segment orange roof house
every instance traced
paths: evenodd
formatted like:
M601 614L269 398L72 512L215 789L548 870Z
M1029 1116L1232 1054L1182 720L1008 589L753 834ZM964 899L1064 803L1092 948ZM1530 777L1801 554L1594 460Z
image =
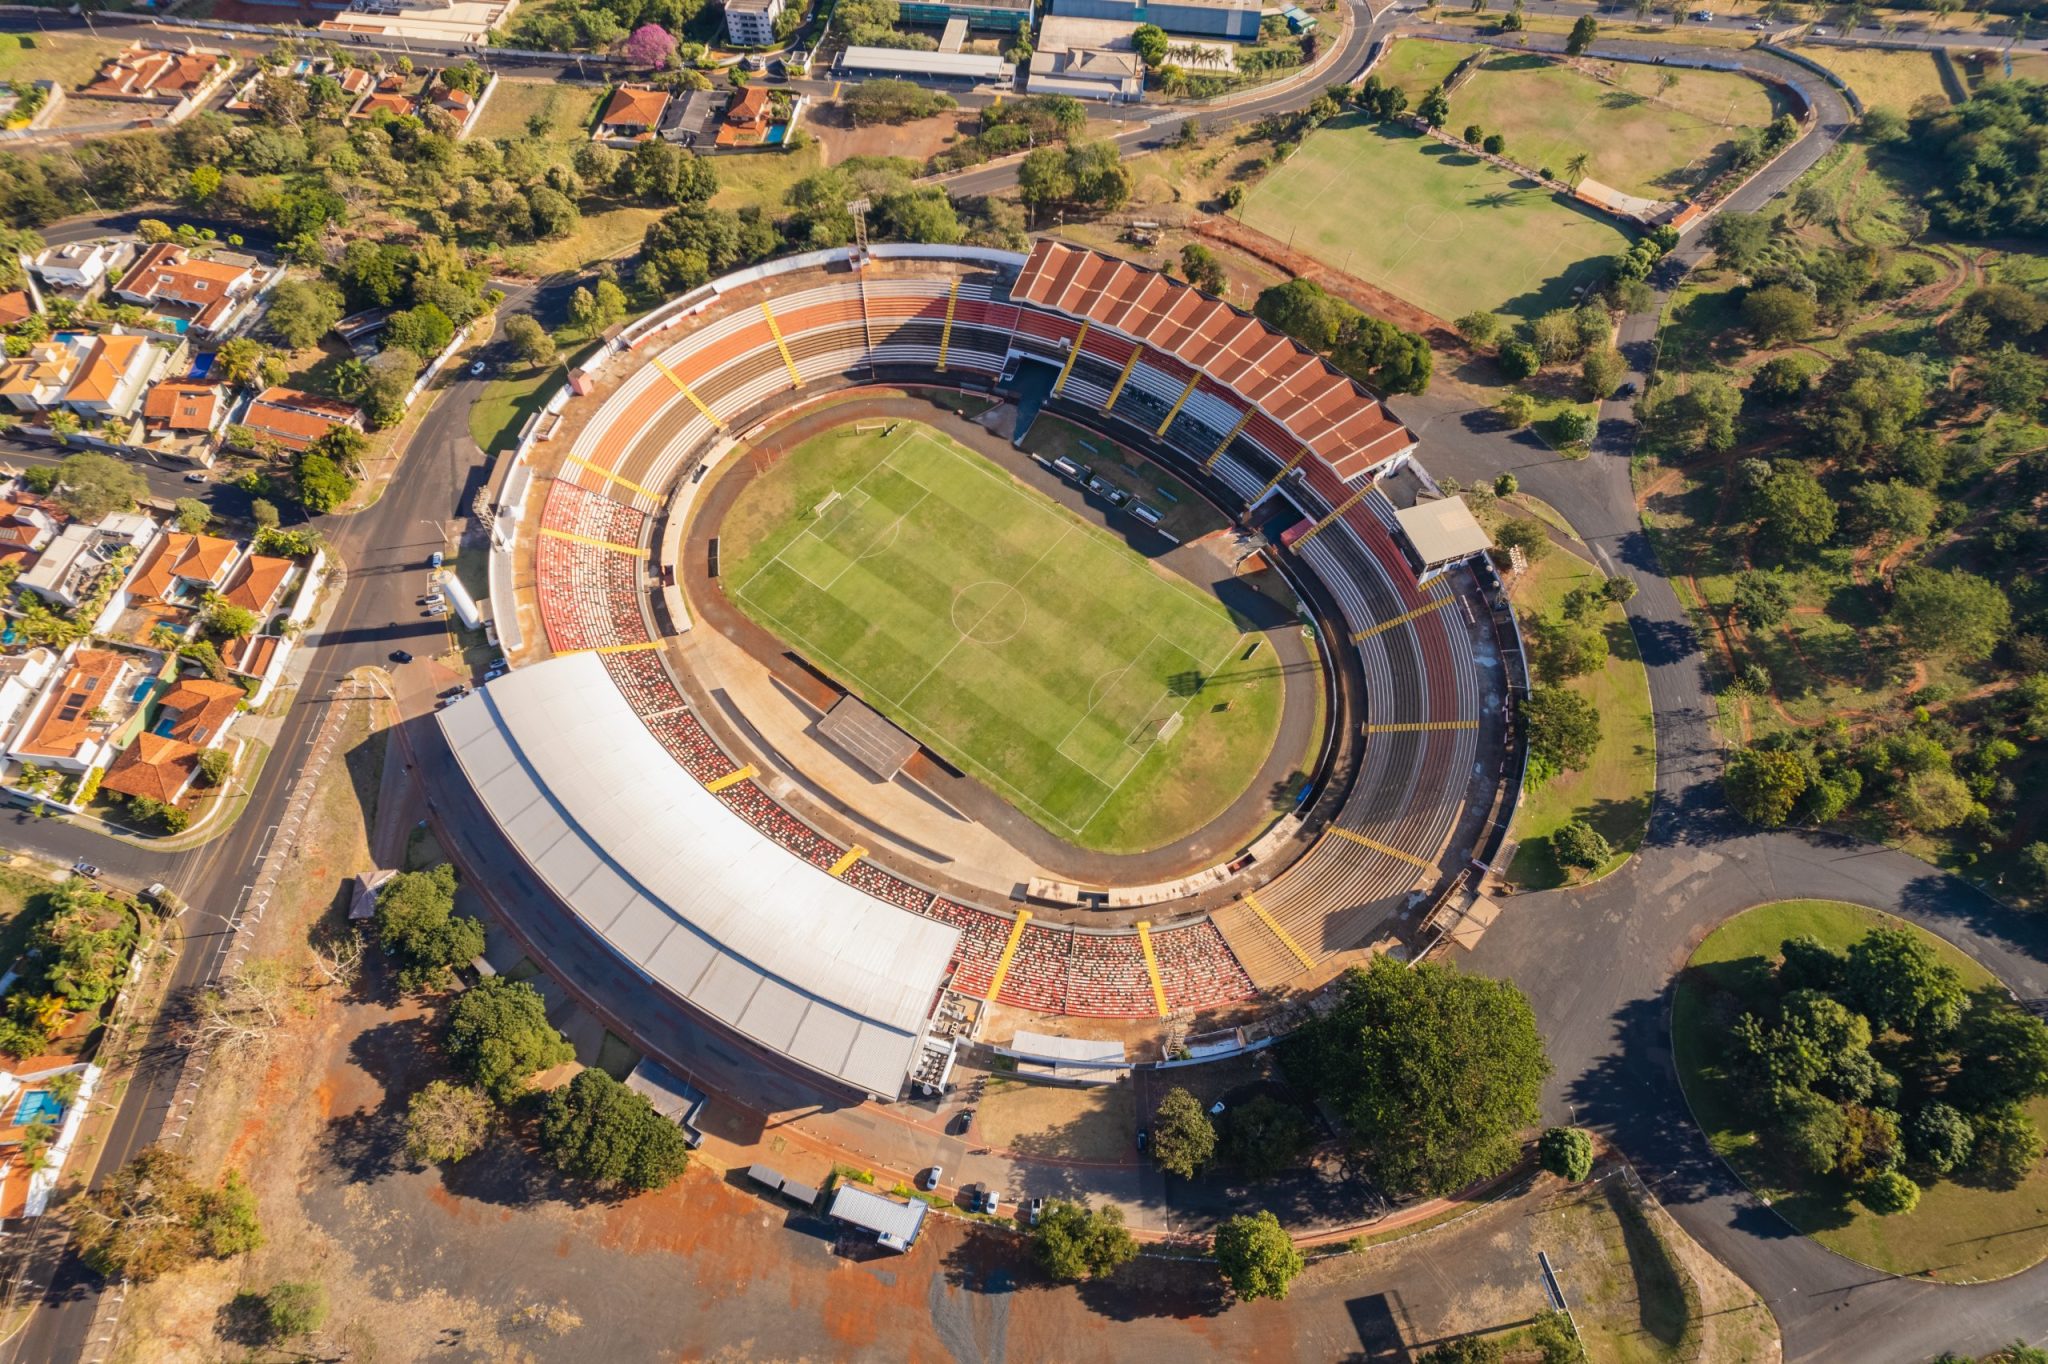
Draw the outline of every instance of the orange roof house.
M95 76L79 93L96 98L179 101L203 87L221 66L220 55L203 51L182 52L132 48L104 62Z
M266 634L240 637L225 642L219 650L223 661L232 672L260 679L267 673L283 641L280 636Z
M165 355L142 336L111 334L97 337L83 362L62 395L61 401L86 416L131 418Z
M84 770L97 765L104 753L106 723L94 716L118 698L132 664L126 655L107 650L80 648L73 654L65 674L51 690L49 700L10 751L24 760Z
M72 379L82 361L82 350L54 340L33 343L25 355L0 359L0 396L18 411L35 411L56 401Z
M224 392L221 386L166 380L153 386L144 402L143 415L146 423L173 431L200 432L213 430L225 413Z
M169 716L168 736L202 749L218 745L247 695L240 685L212 681L206 678L183 678L161 699L159 723L154 727L159 733L164 731L163 717Z
M181 245L161 242L147 249L115 286L115 294L134 303L160 307L171 306L193 312L192 323L204 330L216 328L233 309L235 302L255 288L256 272L247 265L192 257Z
M118 755L102 777L101 788L125 795L145 797L167 804L174 803L189 785L197 770L198 748L185 742L146 731Z
M351 119L366 120L372 118L380 111L389 113L397 117L405 117L414 113L413 100L399 93L381 87L377 92L366 96L350 115Z
M34 311L33 303L25 289L15 289L0 293L0 328L10 328L27 319Z
M358 408L291 388L272 387L259 394L244 415L242 423L258 435L293 451L301 450L326 434L332 426L341 425L360 430L363 425L363 414Z
M644 141L654 136L671 99L668 93L645 86L621 85L615 92L598 122L592 138L600 142Z
M291 560L251 553L245 557L219 590L222 597L230 603L261 616L270 610L283 586L293 572L294 566Z
M218 589L239 552L235 542L217 537L172 531L163 536L129 584L130 596L137 599L173 600L189 591L195 595Z
M768 122L771 106L768 89L760 86L749 86L731 103L726 112L726 124L739 128L750 129L764 128Z

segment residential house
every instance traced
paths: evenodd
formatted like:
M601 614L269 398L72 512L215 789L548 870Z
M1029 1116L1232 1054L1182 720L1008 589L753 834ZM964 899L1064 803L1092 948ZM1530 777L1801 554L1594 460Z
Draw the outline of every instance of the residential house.
M92 338L81 336L74 343L52 339L32 344L26 355L0 360L0 396L17 412L35 412L55 404L75 377L92 345Z
M99 576L123 549L133 549L145 556L159 534L157 524L147 516L136 514L112 514L95 523L73 522L63 526L16 579L16 587L35 593L59 608L75 609L85 600ZM116 590L110 610L124 594Z
M143 404L143 417L146 442L151 450L210 466L230 406L224 385L186 380L164 380L153 386Z
M241 558L218 589L222 598L230 604L252 612L260 619L266 618L276 606L295 569L293 560L251 553Z
M31 260L31 270L51 287L90 296L128 260L134 245L127 241L70 242L48 247Z
M10 329L24 321L37 312L35 301L26 289L17 288L0 293L0 329Z
M18 761L80 774L104 765L113 756L112 737L133 710L135 685L142 678L132 655L103 649L73 646L57 681L46 689L7 752Z
M10 1061L0 1073L0 1226L13 1230L22 1218L43 1216L61 1178L103 1071L100 1067L67 1051ZM65 1099L59 1099L53 1084L60 1076L72 1076L76 1089ZM30 1137L48 1141L38 1160L28 1160ZM82 1017L73 1024L90 1026Z
M188 328L216 337L229 330L260 281L256 262L246 256L223 254L210 258L195 258L179 243L161 243L149 247L113 288L117 296L187 323Z
M156 721L116 757L101 781L101 789L173 804L185 794L197 772L200 754L221 744L247 696L241 686L202 678L182 678L160 700Z
M19 567L25 566L54 540L59 532L59 519L43 506L32 502L0 500L0 564L12 563Z
M260 440L268 441L294 452L304 449L338 424L360 431L364 425L363 412L354 406L286 387L271 387L258 394L239 421Z
M222 587L241 556L235 541L207 535L172 531L163 535L145 556L125 587L131 600L149 600L178 605L192 605Z
M0 656L0 736L9 735L46 685L58 664L58 655L47 648L38 646L19 654Z
M479 105L478 99L468 91L436 82L431 87L427 100L427 104L447 115L455 124L458 140L466 130Z
M415 113L415 101L405 93L405 78L396 72L388 72L377 79L374 90L363 97L350 112L350 119L369 120L381 111L397 117L406 117Z
M667 92L640 85L626 84L616 89L599 120L592 139L608 145L627 146L650 139L657 134L672 99Z
M171 358L171 353L155 345L145 336L109 334L96 337L85 359L62 394L61 402L83 418L124 423L134 417L151 382Z
M739 132L757 134L765 132L772 119L772 103L769 90L762 86L749 86L732 101L725 114L725 126Z
M729 41L739 47L765 47L775 42L774 24L784 7L781 0L725 0L725 18Z
M233 64L223 60L224 54L203 50L182 51L130 48L103 63L95 77L79 93L92 98L178 103L199 94Z

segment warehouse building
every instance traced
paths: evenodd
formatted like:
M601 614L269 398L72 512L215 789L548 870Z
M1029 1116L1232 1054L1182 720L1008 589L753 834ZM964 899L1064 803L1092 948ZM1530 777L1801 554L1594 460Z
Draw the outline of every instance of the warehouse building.
M836 76L851 78L883 77L918 80L927 83L961 84L970 86L987 85L1004 90L1013 87L1013 67L996 56L859 46L845 48L835 67Z
M1052 14L1062 17L1108 20L1154 25L1170 33L1254 41L1260 36L1261 0L1157 0L1149 4L1142 0L1053 0Z

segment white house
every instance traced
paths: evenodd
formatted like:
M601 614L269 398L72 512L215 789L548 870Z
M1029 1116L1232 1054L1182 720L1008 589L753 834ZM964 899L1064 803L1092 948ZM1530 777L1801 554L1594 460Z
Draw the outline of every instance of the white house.
M79 606L92 582L122 548L132 547L144 555L158 535L158 526L149 517L136 514L111 514L95 524L73 523L64 527L16 580L16 585L68 610ZM116 590L109 605L120 600L123 594Z
M124 240L69 243L48 247L30 262L34 272L53 288L94 292L128 257L132 245Z
M20 762L83 774L104 765L114 756L113 736L133 711L135 685L142 677L131 654L74 645L67 652L59 676L39 696L25 724L9 744L9 756Z
M58 663L58 656L47 648L38 646L20 654L0 657L0 737L9 736L48 682Z
M80 416L105 421L122 421L134 417L149 387L170 358L170 353L152 344L146 336L108 334L97 337L79 369L63 393L61 401Z

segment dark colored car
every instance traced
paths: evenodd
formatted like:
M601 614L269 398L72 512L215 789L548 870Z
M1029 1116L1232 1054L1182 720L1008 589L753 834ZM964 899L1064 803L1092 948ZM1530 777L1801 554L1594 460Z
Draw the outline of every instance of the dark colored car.
M970 1108L961 1111L952 1119L951 1130L955 1135L965 1135L972 1130L974 1110Z
M413 656L410 652L403 650L394 650L389 656L392 662L403 664L413 662Z
M1625 399L1634 397L1639 392L1636 382L1630 381L1622 384L1614 396L1618 399Z

